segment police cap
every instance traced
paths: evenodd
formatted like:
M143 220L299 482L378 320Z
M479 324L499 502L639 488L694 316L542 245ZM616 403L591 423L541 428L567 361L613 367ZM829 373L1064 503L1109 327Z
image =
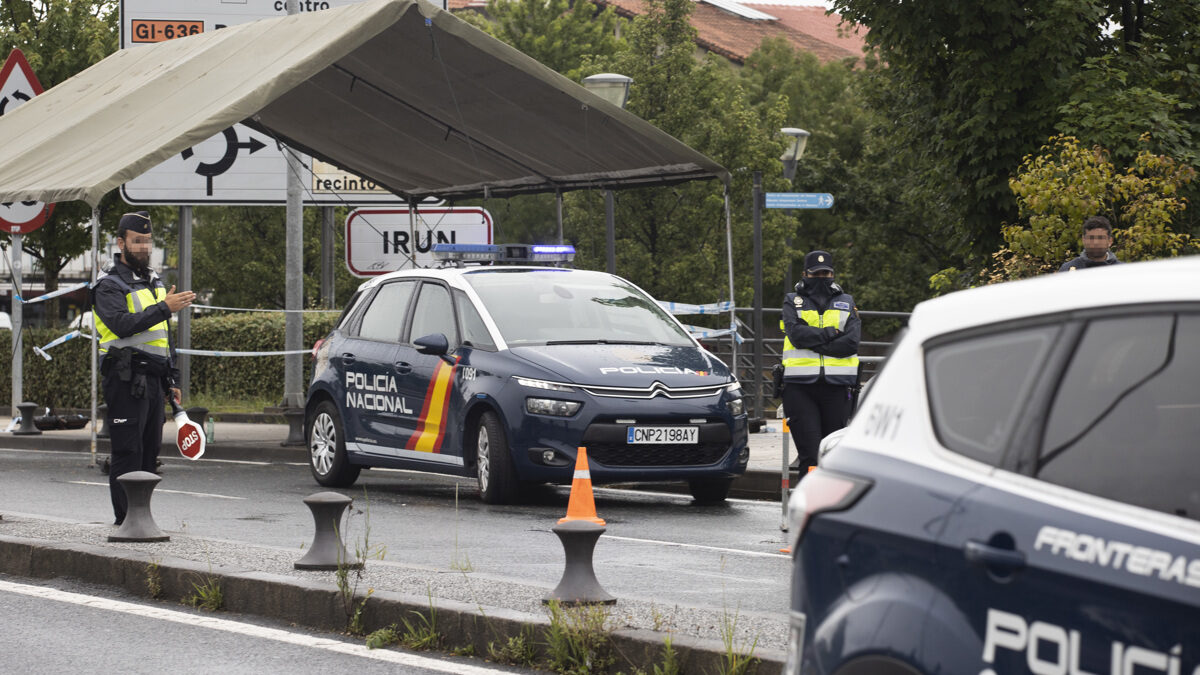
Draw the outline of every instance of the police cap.
M120 219L118 226L118 237L124 237L126 231L131 231L142 234L151 234L151 220L147 211L140 211L123 214Z
M806 254L804 261L804 268L806 272L812 272L824 270L834 271L832 255L829 252L821 250L815 250Z

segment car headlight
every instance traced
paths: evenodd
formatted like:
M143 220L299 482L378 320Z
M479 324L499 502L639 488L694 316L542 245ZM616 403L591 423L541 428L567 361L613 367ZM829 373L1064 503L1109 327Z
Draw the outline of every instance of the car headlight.
M741 387L739 382L733 382L725 386L725 390L730 396L737 397L742 397L742 392Z
M575 390L568 386L548 381L519 377L514 377L518 384L528 387L552 391L568 392L572 392Z
M582 404L576 401L568 401L555 399L539 398L533 398L531 397L526 399L526 409L528 413L535 414L567 417L575 414L580 408Z
M744 413L744 402L742 398L736 398L727 402L727 407L732 415L737 416Z

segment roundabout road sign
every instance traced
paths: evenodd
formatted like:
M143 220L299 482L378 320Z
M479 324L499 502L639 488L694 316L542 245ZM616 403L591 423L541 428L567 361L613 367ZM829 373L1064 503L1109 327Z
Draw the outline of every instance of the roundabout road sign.
M0 116L4 115L43 91L42 87L33 73L23 53L18 49L13 49L0 72ZM20 202L0 203L0 231L16 234L25 234L35 230L47 221L55 205L34 201L22 201Z

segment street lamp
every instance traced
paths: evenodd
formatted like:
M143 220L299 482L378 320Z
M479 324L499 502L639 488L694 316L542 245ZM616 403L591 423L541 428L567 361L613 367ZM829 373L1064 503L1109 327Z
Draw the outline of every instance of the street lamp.
M627 99L630 86L633 82L632 78L623 75L612 73L602 73L583 78L582 83L586 88L610 103L624 109ZM615 235L614 196L612 190L605 190L604 196L605 204L606 228L607 272L615 275Z
M790 182L794 179L798 162L805 150L807 142L811 134L806 130L788 127L780 130L781 134L790 138L788 149L780 157L783 167L783 177Z

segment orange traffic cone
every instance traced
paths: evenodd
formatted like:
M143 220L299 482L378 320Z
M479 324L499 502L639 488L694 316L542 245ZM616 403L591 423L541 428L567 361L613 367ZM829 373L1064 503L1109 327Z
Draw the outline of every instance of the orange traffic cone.
M564 518L559 519L558 523L580 520L590 521L601 526L605 525L605 521L597 517L585 447L579 447L567 512Z

